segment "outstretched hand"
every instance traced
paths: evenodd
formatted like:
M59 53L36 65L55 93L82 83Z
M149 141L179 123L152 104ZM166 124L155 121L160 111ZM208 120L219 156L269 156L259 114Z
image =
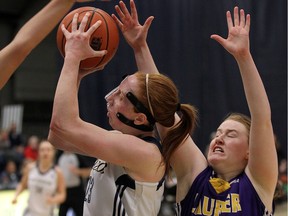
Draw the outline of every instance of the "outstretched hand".
M211 35L211 38L215 40L219 43L231 54L236 58L239 56L245 55L245 54L249 53L249 42L250 20L250 16L248 13L245 20L245 13L243 9L240 10L240 17L238 7L234 7L234 24L233 22L230 11L227 11L226 15L227 19L228 31L229 31L227 39L215 34Z
M135 4L133 0L130 0L130 4L131 14L128 10L126 6L123 1L118 2L120 4L115 6L115 9L119 17L119 18L114 14L112 14L112 16L115 21L120 29L128 44L134 49L146 43L147 34L151 24L154 18L153 16L148 17L145 22L144 25L140 25L138 18L138 15L137 10Z

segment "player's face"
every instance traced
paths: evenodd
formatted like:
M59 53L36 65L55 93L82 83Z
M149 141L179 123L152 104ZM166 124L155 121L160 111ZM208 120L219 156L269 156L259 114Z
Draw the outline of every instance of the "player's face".
M53 161L55 152L55 150L51 143L50 143L47 141L42 141L40 144L38 152L39 154L39 159L42 160L46 160Z
M209 148L208 157L208 161L211 166L219 166L220 169L231 169L231 171L234 169L244 169L247 164L249 150L248 141L248 132L244 125L236 121L227 119L219 127L216 132L215 137L211 142Z
M135 111L133 104L129 101L126 95L128 92L132 92L136 95L137 84L137 80L135 76L131 75L132 76L127 76L120 84L119 86L114 89L104 97L107 102L107 115L109 119L109 122L112 128L118 130L122 131L121 126L122 128L124 124L118 119L117 114L118 113L119 113L123 114L126 118L131 119L133 120L137 114Z

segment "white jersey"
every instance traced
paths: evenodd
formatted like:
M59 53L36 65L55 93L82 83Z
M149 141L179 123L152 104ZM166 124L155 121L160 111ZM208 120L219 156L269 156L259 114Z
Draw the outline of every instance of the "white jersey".
M53 216L54 206L47 204L46 200L48 196L51 196L55 194L57 189L57 173L54 167L53 167L46 172L42 174L37 165L35 164L31 169L28 176L28 190L29 192L28 207L25 214L23 215L32 216Z
M68 188L76 187L80 185L81 184L81 180L80 177L72 172L71 173L70 167L74 167L79 168L79 161L76 155L72 153L68 153L64 152L60 157L58 163L58 164L61 169L65 180L66 186Z
M157 216L160 208L164 187L163 181L152 183L135 181L126 173L124 168L113 164L108 163L102 160L97 159L91 171L87 186L84 204L84 216Z

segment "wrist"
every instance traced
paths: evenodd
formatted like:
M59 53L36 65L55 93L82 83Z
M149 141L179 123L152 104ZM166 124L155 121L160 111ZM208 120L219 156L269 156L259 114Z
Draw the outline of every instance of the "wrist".
M75 64L79 63L79 65L81 61L79 57L78 57L72 53L66 53L64 59L64 61L68 61L74 64L75 62Z
M146 50L150 50L149 49L147 42L145 42L141 44L136 45L138 46L133 46L132 48L135 54L136 53L142 53L148 51Z

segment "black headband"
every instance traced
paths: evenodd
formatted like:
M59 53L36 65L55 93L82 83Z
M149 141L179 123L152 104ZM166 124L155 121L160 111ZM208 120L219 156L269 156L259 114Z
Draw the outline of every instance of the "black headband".
M126 96L129 100L136 108L138 111L145 114L149 123L152 125L156 124L154 123L156 122L154 118L150 112L136 97L132 92L128 92L126 95Z
M145 114L150 125L135 125L133 121L127 118L122 114L118 112L117 115L118 119L123 123L139 130L146 131L153 131L155 122L156 122L154 118L147 108L140 102L132 92L128 92L126 95L127 99L133 104L138 111Z
M129 126L137 129L143 131L153 131L154 129L155 128L151 125L135 125L133 121L128 119L129 118L127 118L122 114L118 112L117 115L118 119L123 123Z

